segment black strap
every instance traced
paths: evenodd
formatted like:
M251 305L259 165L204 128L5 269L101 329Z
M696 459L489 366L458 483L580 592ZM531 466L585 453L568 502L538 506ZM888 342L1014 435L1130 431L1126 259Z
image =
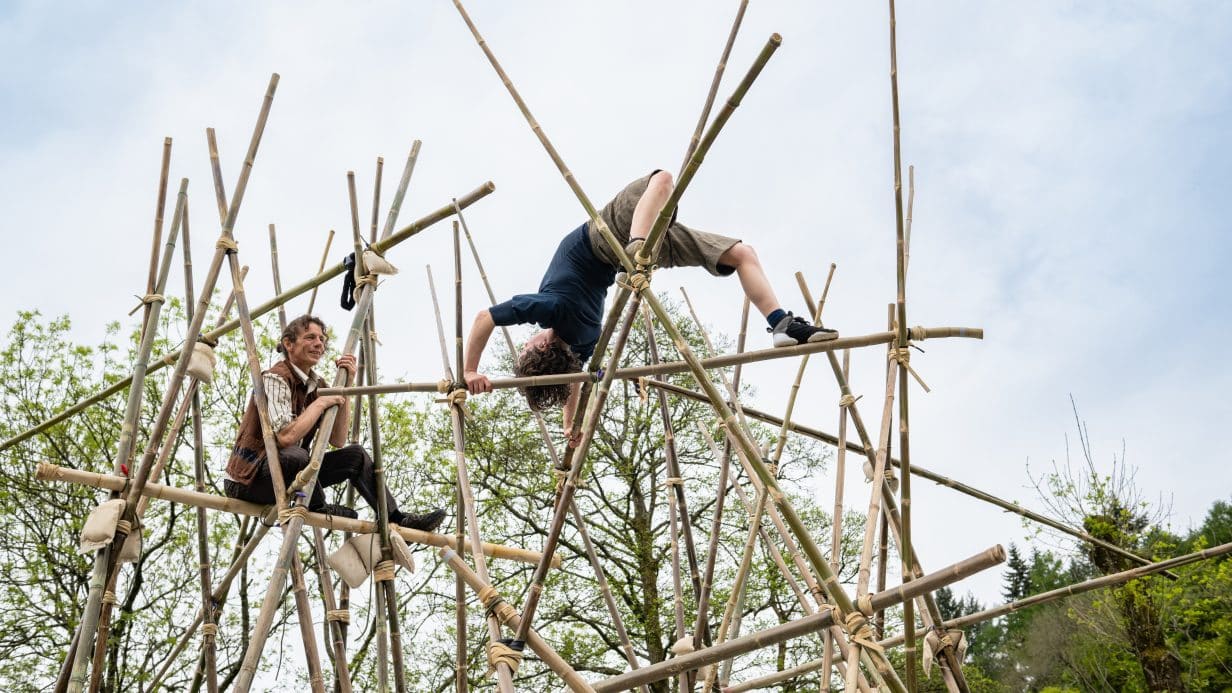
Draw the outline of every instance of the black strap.
M356 265L356 258L354 252L345 257L343 264L345 268L343 286L340 304L343 309L349 311L353 309L356 304L354 295L356 286L356 280L354 274L354 269Z

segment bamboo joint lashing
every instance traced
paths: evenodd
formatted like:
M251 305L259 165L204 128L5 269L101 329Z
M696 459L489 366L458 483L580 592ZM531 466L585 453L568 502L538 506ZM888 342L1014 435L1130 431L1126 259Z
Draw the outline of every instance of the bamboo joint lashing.
M446 397L436 400L439 403L445 404L452 407L457 407L463 416L468 421L473 421L473 416L469 408L466 403L468 392L466 388L459 386L455 387L451 382L449 386L454 388L448 391ZM442 380L438 385L438 390L444 384L450 382L446 380Z
M218 632L218 626L213 623L205 623L200 626L200 630L203 638L212 638L216 636Z
M844 394L839 401L839 407L853 407L856 403L863 395L857 397L850 394Z
M348 624L351 622L351 618L349 609L335 609L326 611L326 620L332 622L338 622Z
M373 574L376 581L381 582L394 581L396 570L395 562L391 560L384 560L377 563Z
M926 392L930 392L931 390L919 374L910 364L910 344L909 346L890 348L888 356L888 360L897 362L902 367L907 370Z
M685 480L681 477L669 477L665 479L664 484L665 487L678 486L683 486Z
M107 604L117 604L117 595L112 591L108 590L103 592L102 603Z
M876 636L865 614L858 610L849 612L844 619L844 626L853 644L863 647L868 650L884 655L884 649L877 641ZM871 599L868 595L864 595L863 599L870 599L867 605L871 613Z
M238 253L238 243L234 238L227 235L222 235L216 243L216 248L223 250L228 253Z
M495 672L498 666L502 664L508 666L512 674L516 672L523 658L522 652L512 648L509 644L499 641L488 642L487 653L489 668L484 676L489 676Z
M278 512L278 517L279 523L284 525L288 523L293 519L298 518L302 520L307 517L308 511L305 506L292 506L290 507L280 508Z

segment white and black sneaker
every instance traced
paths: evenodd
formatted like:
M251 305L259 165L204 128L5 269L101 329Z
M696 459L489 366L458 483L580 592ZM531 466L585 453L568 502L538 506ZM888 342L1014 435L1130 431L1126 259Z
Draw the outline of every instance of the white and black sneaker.
M780 320L774 328L766 328L772 335L774 347L782 347L833 340L838 337L838 331L815 326L803 319L788 312L786 316Z

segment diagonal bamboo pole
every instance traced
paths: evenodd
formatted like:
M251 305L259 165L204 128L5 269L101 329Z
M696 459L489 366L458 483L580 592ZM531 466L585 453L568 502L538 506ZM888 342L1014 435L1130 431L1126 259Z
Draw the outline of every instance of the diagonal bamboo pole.
M172 143L172 137L164 137L163 146L151 248L146 292L147 296L153 295L157 286L161 243L168 185L170 159ZM139 306L144 308L141 323L143 331L148 321L152 307L151 303L143 299Z
M465 423L460 401L446 400L450 407L453 435L457 483L472 542L479 542L478 511L469 481L469 476L465 458ZM430 265L427 269L428 282L435 315L444 371L446 380L454 382L454 374L449 362L445 334ZM504 693L513 693L512 677L514 669L505 661L493 662L490 655L489 660L496 672L499 689ZM495 615L489 612L486 619L489 637L489 648L499 643L502 637L499 621ZM472 549L472 554L475 558L475 572L484 583L491 584L486 564L481 554L475 555Z
M639 664L627 631L598 556L587 531L585 518L575 502L571 503L570 510L582 541L585 551L590 562L614 628L621 643L626 658L632 669L637 669ZM497 299L492 288L463 214L459 208L457 212L459 222L466 239L490 302L495 304ZM534 417L554 468L560 468L560 458L541 412L531 411ZM501 330L507 349L511 356L516 355L516 348L508 328L502 325ZM643 686L642 693L649 693L649 689ZM465 586L459 576L459 583Z
M279 265L275 224L271 223L268 225L272 273L272 277L274 288L275 295L282 293L281 278L279 269ZM280 329L285 329L287 321L285 308L285 304L278 307L278 314Z
M748 4L748 0L741 0L733 24L717 65L704 105L682 163L682 169L687 165L699 144L712 107L718 91L725 68L739 30L745 12Z
M688 654L644 668L636 672L627 672L593 684L596 693L613 693L624 690L640 683L648 683L664 679L680 671L697 668L720 660L780 643L818 631L836 622L838 618L837 609L827 609L816 614L749 634L723 644ZM896 605L925 591L933 591L1003 562L1006 554L999 544L978 554L903 586L873 595L871 599L876 609Z
M333 239L335 235L335 231L330 229L327 236L327 240L324 248L318 270L318 274L323 273ZM312 315L319 286L313 286L311 292L309 303L306 313Z
M1113 573L1027 597L989 609L946 621L940 625L945 629L962 628L1023 609L1094 590L1118 585L1138 578L1162 573L1167 570L1226 555L1232 553L1232 542L1143 566L1139 566L1117 573ZM894 647L903 643L903 636L897 636L883 640L881 644L886 647Z
M111 544L96 552L86 605L78 627L77 646L65 659L72 661L66 688L73 693L79 693L86 684L85 676L99 623L105 586L111 582L110 567L114 565L127 533L116 535ZM160 265L158 278L150 298L151 307L142 334L133 374L144 376L157 329L157 325L164 299L162 295L165 288L182 216L188 181L182 178L172 223L172 230L167 236L165 249ZM114 474L127 476L127 463L134 449L136 429L144 392L130 392L122 425L114 465Z

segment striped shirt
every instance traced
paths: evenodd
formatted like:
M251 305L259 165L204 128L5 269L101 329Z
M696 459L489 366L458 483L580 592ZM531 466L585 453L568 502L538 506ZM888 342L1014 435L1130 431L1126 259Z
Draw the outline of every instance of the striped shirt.
M270 419L271 427L274 432L280 432L296 418L292 410L292 404L290 387L285 380L275 374L267 372L262 376L267 398L268 414ZM306 374L288 360L291 371L306 384L308 393L314 392L317 387L315 373Z

